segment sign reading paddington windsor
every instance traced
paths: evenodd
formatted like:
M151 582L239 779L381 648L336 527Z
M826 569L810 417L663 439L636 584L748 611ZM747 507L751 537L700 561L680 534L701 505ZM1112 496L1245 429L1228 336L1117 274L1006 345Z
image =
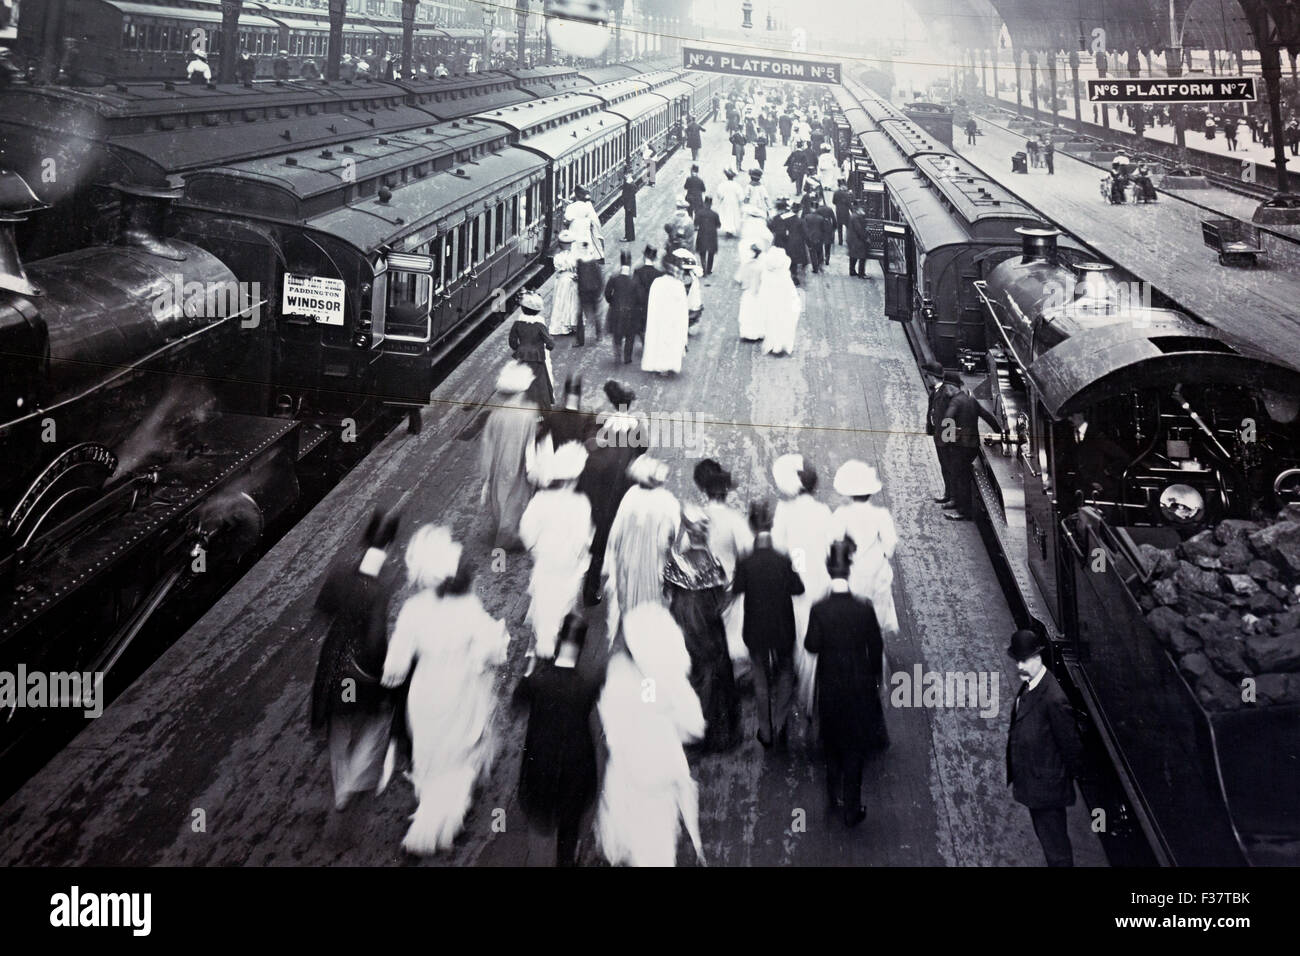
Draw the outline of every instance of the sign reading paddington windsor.
M1183 103L1206 102L1248 102L1256 100L1254 77L1190 77L1158 79L1104 79L1087 81L1089 101L1104 103Z
M683 47L683 64L686 69L732 75L831 84L841 83L842 68L840 63L752 55L741 53L690 47Z

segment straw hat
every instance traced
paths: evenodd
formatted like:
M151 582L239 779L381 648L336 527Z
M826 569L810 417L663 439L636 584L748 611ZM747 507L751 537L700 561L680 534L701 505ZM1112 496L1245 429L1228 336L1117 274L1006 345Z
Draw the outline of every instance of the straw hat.
M521 308L529 312L540 313L544 307L542 296L535 292L525 292L520 300Z
M652 488L662 486L669 474L669 468L667 464L654 458L647 454L643 454L634 459L627 469L628 476L641 487Z
M441 525L427 524L417 529L406 549L405 558L410 583L421 588L433 588L456 574L463 549L454 539L449 528Z
M571 230L565 229L557 237L557 242L564 244L570 244L574 242L576 238L575 234Z
M576 479L581 475L587 461L588 453L581 443L573 441L564 443L551 455L546 470L546 477L548 481L564 481Z
M507 394L516 394L526 391L532 384L535 376L533 371L525 364L512 360L503 367L496 382L497 391Z
M851 460L844 463L837 471L834 480L834 489L837 493L850 497L875 494L883 488L875 468L859 460Z
M804 469L804 461L801 454L787 454L779 457L774 461L772 468L773 479L779 492L785 497L794 499L803 489L803 482L800 474Z

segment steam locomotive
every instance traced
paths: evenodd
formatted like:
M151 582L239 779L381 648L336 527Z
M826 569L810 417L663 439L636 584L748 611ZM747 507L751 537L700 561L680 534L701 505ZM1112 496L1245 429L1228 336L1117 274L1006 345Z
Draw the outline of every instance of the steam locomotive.
M903 322L915 353L983 377L974 394L994 410L1006 427L974 463L976 517L1020 624L1050 637L1055 668L1087 714L1123 789L1107 811L1111 831L1134 819L1155 861L1179 866L1300 863L1300 485L1300 372L1293 364L1181 313L1164 295L1098 258L1096 251L1042 223L1036 213L881 99L852 82L839 101L854 135L855 171L884 191L879 226L887 315Z
M203 89L176 96L168 84L123 85L107 91L14 85L0 95L0 239L0 486L0 670L109 672L160 610L219 589L309 482L325 486L397 409L419 411L436 381L483 325L485 306L500 311L542 263L573 189L586 184L599 210L610 206L629 161L647 141L660 157L674 146L673 127L708 111L717 80L667 70L537 98L499 73L464 81ZM30 710L0 716L0 750L25 730Z

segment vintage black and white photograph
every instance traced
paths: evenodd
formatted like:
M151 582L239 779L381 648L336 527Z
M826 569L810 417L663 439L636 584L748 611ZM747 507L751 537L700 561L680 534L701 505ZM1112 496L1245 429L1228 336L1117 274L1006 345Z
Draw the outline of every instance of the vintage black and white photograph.
M1250 868L1300 865L1300 3L1267 0L3 0L0 64L0 862L6 867L545 867ZM1250 900L1127 898L1103 916L1249 927ZM98 926L123 915L72 884L51 906L51 926Z

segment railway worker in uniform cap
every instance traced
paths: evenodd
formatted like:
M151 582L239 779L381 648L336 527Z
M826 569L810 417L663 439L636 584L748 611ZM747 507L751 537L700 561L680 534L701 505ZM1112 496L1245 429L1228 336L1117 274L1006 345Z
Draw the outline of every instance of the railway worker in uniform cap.
M620 270L607 281L604 291L604 297L608 305L607 324L613 341L615 362L619 364L629 364L632 360L633 351L638 330L639 294L636 281L631 270L631 253L624 249L620 254Z
M669 465L646 454L633 458L626 472L635 484L623 495L609 532L604 562L608 583L606 589L608 631L611 643L616 639L622 617L643 603L666 605L663 584L663 571L671 544L680 527L680 503L664 486L669 473Z
M880 684L883 673L884 644L872 602L852 592L849 581L855 554L851 543L841 540L832 545L826 563L830 586L829 594L811 608L805 643L806 652L816 661L817 703L820 733L826 757L828 806L831 811L842 808L845 825L853 828L867 816L861 801L863 765L869 752L888 742L880 696Z
M789 207L789 202L783 198L777 202L778 214L769 225L773 235L773 246L782 248L786 254L792 280L796 286L801 285L809 259L807 240L802 221Z
M865 264L870 252L870 239L868 233L866 210L861 203L856 202L850 207L847 233L847 252L849 260L849 275L864 278L870 278L865 275Z
M186 67L187 76L190 83L196 85L204 85L211 81L211 70L207 62L206 54L201 51L194 51Z
M554 341L542 320L543 299L535 290L523 293L520 302L520 314L509 331L508 344L513 351L513 358L529 367L535 376L527 395L542 409L549 409L554 403L553 377L549 352L554 349Z
M598 432L585 443L590 454L576 488L589 498L594 529L590 562L583 591L584 606L590 607L600 602L602 573L609 532L624 494L634 483L627 470L634 459L645 452L645 438L640 421L629 410L636 396L632 390L613 379L605 383L604 392L613 410L597 417Z
M574 247L575 237L573 232L566 229L556 238L560 248L553 257L555 282L548 330L552 336L573 333L581 317L581 305L578 292L577 271L579 255Z
M523 546L518 537L519 522L531 496L528 473L535 454L535 444L540 408L525 394L535 377L528 366L512 360L503 367L496 384L498 406L491 410L481 436L482 443L481 468L484 482L480 503L488 508L494 546L517 551Z
M942 441L941 421L949 403L960 387L960 378L958 374L956 384L946 379L942 365L938 361L929 360L924 363L923 370L929 385L929 391L926 426L927 434L932 436L940 466L943 483L943 494L934 497L935 502L947 508L956 506L948 454L948 443Z
M765 132L760 132L756 139L754 149L754 155L755 161L760 169L765 169L765 164L767 156L768 137Z
M1002 432L1002 426L995 416L984 408L971 393L962 387L960 376L953 372L947 373L944 379L957 386L958 390L950 400L937 425L940 439L949 449L950 479L955 499L955 510L945 512L944 518L956 521L970 520L970 510L973 505L974 484L971 467L978 454L980 442L978 420L982 418L993 427Z
M687 345L689 325L689 301L684 279L684 261L674 252L663 257L665 274L656 279L650 289L647 307L647 321L641 366L642 370L662 375L680 372Z
M254 79L256 75L256 63L249 51L245 48L241 48L236 68L238 79L240 83L251 83ZM350 62L350 58L345 57L346 61Z
M719 219L719 229L724 236L733 237L739 232L741 221L741 209L744 197L744 191L740 184L736 182L736 170L727 167L724 171L724 180L715 191L716 201L714 207Z
M1072 709L1056 678L1045 666L1042 655L1046 647L1044 640L1033 630L1018 630L1012 635L1008 653L1016 662L1017 672L1023 682L1013 703L1006 751L1007 779L1015 800L1028 808L1035 831L1043 850L1049 867L1073 866L1072 848L1068 837L1066 808L1075 803L1074 779L1080 775L1082 767L1082 747Z
M830 267L832 247L835 240L836 218L836 212L829 204L829 197L824 190L821 205L817 207L816 211L826 223L826 229L823 234L822 253L823 265Z
M594 532L589 498L575 487L587 461L588 452L582 443L567 442L546 458L541 477L544 488L532 498L521 519L519 536L532 555L533 564L529 587L531 600L528 616L535 638L534 651L539 658L551 659L555 652L555 642L564 619L576 606L591 557L590 550Z
M772 537L773 511L768 501L754 501L749 508L749 525L755 535L753 550L737 562L732 591L743 603L743 640L751 656L758 721L757 739L765 747L787 743L787 728L794 688L795 616L793 599L804 593L804 586L789 557L774 547Z

